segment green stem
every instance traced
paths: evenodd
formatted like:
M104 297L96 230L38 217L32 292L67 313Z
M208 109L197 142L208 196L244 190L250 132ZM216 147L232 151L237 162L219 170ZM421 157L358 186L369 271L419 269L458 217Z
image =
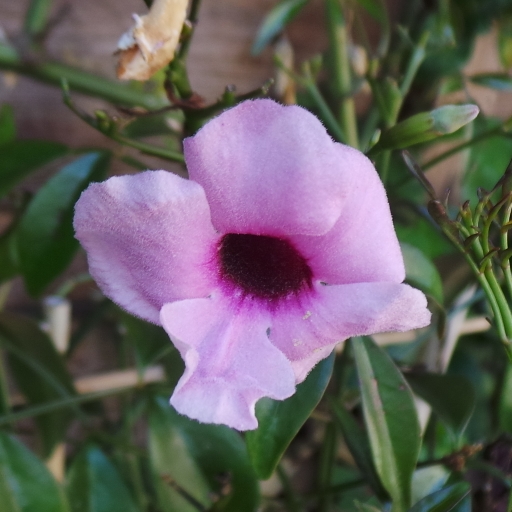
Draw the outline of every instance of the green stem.
M387 183L387 179L389 174L389 169L391 158L391 150L386 150L381 153L380 160L380 164L377 165L377 167L380 171L380 176L382 181L384 185Z
M415 76L426 55L426 46L430 35L428 32L424 32L420 38L419 42L415 47L408 63L402 83L400 87L400 91L403 98L407 95L412 85Z
M198 21L198 16L201 3L201 0L192 0L190 9L188 19L192 26L191 32L189 33L187 37L182 43L178 52L177 58L184 60L187 56L194 33L195 27Z
M131 86L112 80L107 79L61 63L49 61L39 63L25 62L15 48L9 45L0 43L0 69L10 70L56 86L60 87L63 79L67 81L72 90L92 96L101 98L116 104L131 106L140 106L147 109L161 108L166 104L166 100L155 95L135 90Z
M289 512L301 512L302 508L298 499L292 487L288 476L280 464L277 467L277 474L282 485L284 493L288 508Z
M184 163L184 157L181 153L149 144L133 139L127 138L117 134L113 134L110 138L122 144L136 149L145 154L162 158L173 162Z
M7 338L1 337L0 340L0 344L4 346L5 349L29 367L51 386L56 393L65 399L74 396L74 392L68 389L45 367L36 359L26 354ZM81 420L86 421L87 417L79 407L74 406L75 413Z
M327 21L330 49L332 56L332 64L333 82L338 100L341 102L340 107L340 123L346 136L346 141L351 147L359 148L356 113L354 100L351 95L352 85L351 71L349 58L348 35L346 24L342 8L337 0L326 0Z
M469 140L451 148L445 152L433 158L429 161L422 165L422 169L426 170L436 165L442 161L473 145L493 136L501 136L505 137L510 138L510 135L504 133L501 126L490 129L490 130L483 132Z
M330 488L332 471L336 448L336 425L332 422L326 426L326 430L320 456L319 479L320 492L324 489ZM331 507L332 496L325 494L321 494L320 501L318 507L318 512L328 512Z
M7 414L10 412L10 408L8 392L7 377L5 369L4 355L3 351L0 351L0 414Z
M65 398L44 403L44 404L26 408L18 412L4 415L0 415L0 426L25 419L35 417L47 413L71 407L75 408L80 404L98 400L107 397L131 391L131 388L122 387L124 388L117 388L81 395L76 395Z
M510 266L510 259L508 258L506 262L503 262L502 267L504 273L506 285L508 290L510 300L512 300L512 272ZM501 246L503 251L507 251L509 247L508 240L508 231L503 232L505 233L501 233ZM504 213L503 224L510 222L510 218L512 211L512 200L507 206Z
M311 98L320 112L321 116L327 127L338 142L346 141L344 133L333 114L329 106L326 102L317 86L312 80L309 80L304 84Z
M485 293L492 310L497 330L501 340L507 347L508 343L508 337L506 331L501 309L493 292L493 288L490 284L487 279L488 276L482 273L465 248L455 237L450 231L443 226L440 226L445 234L450 240L461 252L472 269L474 274Z

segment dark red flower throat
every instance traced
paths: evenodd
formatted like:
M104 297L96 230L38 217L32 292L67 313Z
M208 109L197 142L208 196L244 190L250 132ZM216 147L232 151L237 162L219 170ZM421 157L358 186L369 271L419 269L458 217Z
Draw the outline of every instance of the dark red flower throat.
M223 277L230 281L242 290L244 294L264 299L278 299L297 292L311 286L312 272L303 256L287 241L277 237L230 233L223 236L220 242L219 249L220 270Z

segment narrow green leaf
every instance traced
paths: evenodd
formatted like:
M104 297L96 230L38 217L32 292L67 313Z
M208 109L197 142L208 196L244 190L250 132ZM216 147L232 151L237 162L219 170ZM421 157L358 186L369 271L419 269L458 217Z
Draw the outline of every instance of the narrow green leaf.
M356 0L358 4L366 10L374 19L380 23L384 23L388 16L388 12L385 5L382 1L378 0Z
M69 509L61 490L44 464L18 440L4 432L0 431L0 512L68 512Z
M364 503L362 503L356 500L354 504L356 507L357 512L381 512L381 510L375 506Z
M435 492L427 496L414 505L408 512L453 512L458 511L462 512L465 500L470 502L471 497L470 495L471 489L469 484L465 482L460 482Z
M0 198L8 193L11 189L25 178L28 174L50 162L65 155L69 151L67 147L61 144L53 142L37 140L31 141L25 140L11 142L0 147Z
M305 381L297 386L296 393L291 397L283 401L278 401L267 398L260 399L256 405L256 414L259 425L257 429L246 433L246 443L253 466L260 479L269 479L286 449L319 402L323 395L331 377L334 363L334 353L330 356L319 363L308 376Z
M346 410L344 406L333 403L335 418L341 429L345 442L359 469L376 495L384 501L389 501L389 496L387 491L383 488L373 462L372 453L368 437L362 427L358 425L355 419L350 412Z
M176 413L164 398L158 397L152 405L149 416L149 444L151 463L154 475L154 482L162 512L193 512L213 506L226 512L249 512L258 510L259 494L256 478L250 464L244 444L238 433L224 426L201 424Z
M512 17L511 13L507 13L495 21L497 21L498 35L498 47L501 63L504 69L510 69L512 66Z
M307 4L308 0L283 0L272 9L263 22L259 30L251 50L253 55L258 55L271 40L282 31L287 24L298 14L303 7Z
M482 86L502 91L512 91L512 77L507 74L503 73L483 73L481 74L473 75L470 79L472 83Z
M110 157L106 152L91 152L80 157L66 166L40 189L27 208L20 222L16 238L21 272L28 290L33 295L39 295L48 284L64 270L70 262L78 246L74 233L72 222L74 206L80 195L90 182L100 180L105 176Z
M407 243L401 243L400 245L406 269L406 278L408 282L434 298L441 304L443 303L443 291L441 277L434 263L419 249Z
M458 375L426 373L411 374L406 375L407 380L414 392L421 398L431 405L434 410L439 416L453 431L455 435L460 435L467 425L475 407L476 399L475 391L471 383L465 377Z
M403 101L402 94L395 80L389 77L385 77L382 81L370 80L370 83L380 115L384 121L388 126L396 120Z
M16 134L16 129L13 109L9 104L3 104L0 108L0 146L13 142L15 138Z
M116 468L108 459L98 447L92 445L85 448L74 460L67 477L67 493L72 512L139 512L129 491Z
M421 440L418 420L411 390L403 376L388 355L368 338L353 338L352 342L360 384L364 416L373 455L373 461L381 482L392 498L394 512L404 512L410 504L411 494L411 480L418 457Z
M0 283L8 280L19 274L19 267L16 251L15 232L15 225L11 226L7 231L0 236Z
M12 370L13 377L21 391L30 403L36 405L60 398L69 397L75 393L71 378L61 357L57 352L52 342L44 332L30 319L12 314L0 313L0 344L9 352L9 365ZM69 411L58 411L38 416L37 421L42 441L44 455L49 455L56 443L62 439L67 428L70 418Z

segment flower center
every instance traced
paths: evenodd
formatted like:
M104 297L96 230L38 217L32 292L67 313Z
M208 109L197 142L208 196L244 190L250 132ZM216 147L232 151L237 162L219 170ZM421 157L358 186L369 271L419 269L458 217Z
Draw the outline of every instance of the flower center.
M219 247L220 267L222 275L243 290L246 295L250 295L264 299L278 299L299 291L305 287L311 286L312 272L303 256L287 241L280 238L247 234L231 234L223 235Z

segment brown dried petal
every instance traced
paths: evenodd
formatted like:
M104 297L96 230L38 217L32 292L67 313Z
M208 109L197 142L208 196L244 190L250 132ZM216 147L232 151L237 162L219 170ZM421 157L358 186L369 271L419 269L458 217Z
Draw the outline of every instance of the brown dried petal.
M178 45L181 32L186 16L188 0L155 0L148 14L143 16L134 15L135 25L126 33L122 36L118 44L119 58L117 73L118 78L125 80L131 79L144 81L148 79L156 72L167 65L174 57L175 51Z

